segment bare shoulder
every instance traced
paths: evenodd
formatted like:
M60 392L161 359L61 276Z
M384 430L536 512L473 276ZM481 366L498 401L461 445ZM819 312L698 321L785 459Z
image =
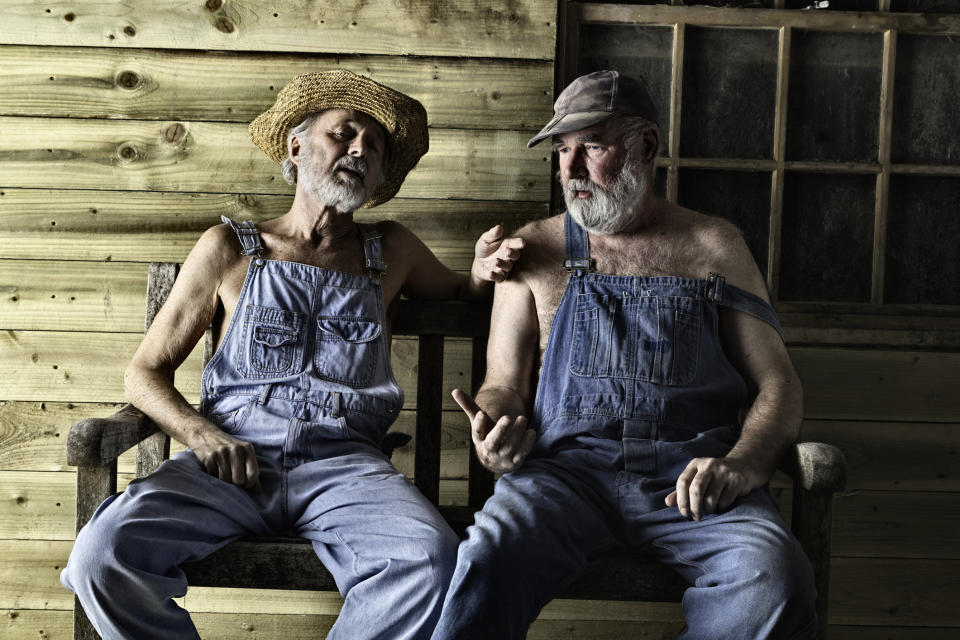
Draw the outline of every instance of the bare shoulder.
M206 272L215 271L223 272L243 260L242 247L237 237L229 225L223 223L207 229L200 237L184 263L184 270L190 270L195 269Z
M712 272L723 275L728 282L753 293L765 299L768 297L766 287L754 258L749 249L739 228L726 219L681 208L679 215L683 218L691 245L703 261L698 266L699 276L703 277Z
M516 267L528 271L546 263L554 264L559 254L561 265L564 248L564 240L563 215L559 214L543 219L533 221L520 228L514 235L524 240L524 248Z

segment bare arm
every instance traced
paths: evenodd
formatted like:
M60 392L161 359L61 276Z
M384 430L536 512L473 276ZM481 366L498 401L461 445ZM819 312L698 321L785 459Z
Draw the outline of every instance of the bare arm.
M531 391L531 377L538 335L538 324L533 294L521 279L511 279L496 285L487 355L487 370L484 382L477 395L476 403L464 392L455 389L454 397L471 420L472 438L481 463L492 471L503 474L512 471L521 465L532 448L537 434L528 427L525 414Z
M252 445L229 436L197 412L173 385L173 374L191 352L212 320L219 303L219 289L230 261L238 259L237 247L233 245L226 229L219 227L206 232L188 256L166 302L160 310L127 368L124 377L125 394L128 400L153 419L164 432L193 451L211 474L225 481L248 487L257 485L258 469Z
M748 383L753 400L744 419L740 437L725 458L699 458L692 461L678 479L676 491L667 497L667 505L676 505L685 516L699 519L702 515L726 508L737 498L768 482L785 450L797 438L802 420L803 400L801 384L791 362L785 345L774 328L757 318L735 310L720 309L720 329L726 355ZM742 241L738 238L733 243L734 261L726 270L731 282L765 299L767 295L762 279Z
M503 238L503 226L497 225L486 232L477 240L470 276L454 272L441 263L419 238L403 226L395 223L385 223L384 227L389 235L391 244L402 248L403 258L407 261L408 269L401 291L410 298L427 299L488 300L492 292L492 283L506 279L514 263L518 259L524 243L520 238Z

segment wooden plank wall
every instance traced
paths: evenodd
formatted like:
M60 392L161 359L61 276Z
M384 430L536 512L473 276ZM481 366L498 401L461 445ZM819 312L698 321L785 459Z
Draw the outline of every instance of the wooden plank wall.
M545 150L527 151L523 142L551 113L556 0L452 0L445 2L282 2L103 3L83 0L60 6L27 0L3 3L0 42L0 461L0 638L68 638L73 598L56 581L73 540L74 473L65 463L63 444L69 424L80 418L108 413L122 400L121 371L140 339L147 262L183 259L198 235L222 214L259 220L284 212L292 194L268 159L247 141L245 123L268 106L287 79L304 70L344 66L420 98L430 114L431 149L395 200L366 216L397 218L412 228L453 268L467 268L475 235L500 220L510 229L548 212L550 161ZM959 521L960 369L956 321L941 319L906 328L895 318L875 320L787 313L784 318L792 355L807 389L805 436L843 445L850 461L850 490L838 499L831 620L835 638L955 638L960 622L954 603L960 595ZM336 594L192 589L184 601L206 638L312 638L332 624L341 602ZM552 602L531 630L530 638L669 638L683 625L677 605ZM464 502L468 436L461 414L447 401L443 501ZM468 345L453 340L447 347L448 387L465 384L470 367ZM395 369L408 390L415 374L415 345L401 340L394 345ZM193 355L178 378L179 388L196 401L200 354ZM411 454L400 452L396 464L412 472ZM413 415L405 411L397 428L411 429ZM133 461L124 459L121 466L128 479Z
M394 218L411 227L452 269L468 269L476 236L499 221L511 229L547 213L550 189L549 149L526 150L525 142L552 113L557 0L450 0L445 2L201 0L186 3L78 1L55 5L28 0L0 4L0 412L0 638L69 638L73 598L56 580L72 545L75 473L65 464L64 441L69 424L81 417L106 414L122 401L121 371L141 338L147 264L151 261L182 261L200 233L225 215L258 220L285 213L293 194L274 164L248 140L247 122L272 104L279 89L297 73L344 67L419 98L429 113L431 148L393 202L363 214L364 219ZM192 590L185 600L206 638L314 638L332 623L341 603L337 594ZM448 500L458 499L464 485L466 444L462 421L450 406L447 428L452 472ZM415 345L399 342L393 351L397 369L409 389L415 377ZM199 352L178 376L178 386L197 401ZM546 638L557 625L593 627L562 607L544 620ZM601 624L624 626L625 610L614 608ZM412 473L411 454L400 454L397 464ZM405 413L398 428L412 429L413 415ZM469 356L453 345L451 364ZM122 461L128 479L133 462Z

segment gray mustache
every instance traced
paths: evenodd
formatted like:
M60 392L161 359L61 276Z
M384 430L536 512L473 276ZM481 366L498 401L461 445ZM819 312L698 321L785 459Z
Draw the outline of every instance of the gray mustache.
M332 169L333 172L345 168L357 172L364 178L366 177L368 169L365 159L351 156L344 156L335 163Z

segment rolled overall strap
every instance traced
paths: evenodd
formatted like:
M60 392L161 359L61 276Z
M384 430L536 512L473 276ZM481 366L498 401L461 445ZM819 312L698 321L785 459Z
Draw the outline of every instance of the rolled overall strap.
M244 221L236 222L225 216L221 216L221 220L230 226L237 236L242 246L242 255L249 256L255 255L260 256L263 250L263 247L260 236L253 222L251 221Z
M363 246L365 262L365 267L371 274L382 275L387 269L387 265L383 262L382 247L380 240L383 235L375 229L375 225L364 223L357 223L358 230L363 241Z

